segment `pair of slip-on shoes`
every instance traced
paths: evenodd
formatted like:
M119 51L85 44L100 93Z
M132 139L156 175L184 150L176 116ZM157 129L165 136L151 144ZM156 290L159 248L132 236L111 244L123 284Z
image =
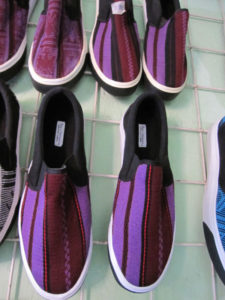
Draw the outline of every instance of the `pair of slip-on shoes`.
M101 0L97 0L96 22L91 36L90 45L90 54L93 71L100 84L109 92L118 95L126 95L130 93L135 89L141 78L142 72L142 66L137 25L134 19L132 0L111 0L107 1ZM187 73L187 66L185 50L187 26L189 13L186 9L180 9L180 5L178 0L171 0L167 1L159 0L151 0L143 2L146 27L144 42L143 65L143 71L148 83L152 89L157 90L164 98L171 99L175 97L183 88L185 84Z
M83 119L81 107L71 92L63 88L55 88L46 94L39 109L34 155L21 201L19 216L19 233L22 257L27 274L33 286L40 295L48 299L66 299L78 291L86 275L90 261L92 245L91 228L91 211L90 200L83 142ZM121 124L121 141L123 160L122 168L119 175L108 236L108 246L110 261L117 280L125 288L133 292L148 292L157 286L165 273L170 261L174 242L175 222L174 193L173 177L170 167L167 151L167 123L164 105L162 100L153 94L144 94L135 101L128 110Z
M39 19L30 52L28 62L29 71L35 87L41 92L45 92L56 86L68 85L78 79L85 64L87 49L87 44L83 26L80 0L46 0L44 4L44 9L41 14ZM37 0L11 0L13 1L0 0L0 77L6 79L11 78L24 62L27 41L26 32L27 22Z

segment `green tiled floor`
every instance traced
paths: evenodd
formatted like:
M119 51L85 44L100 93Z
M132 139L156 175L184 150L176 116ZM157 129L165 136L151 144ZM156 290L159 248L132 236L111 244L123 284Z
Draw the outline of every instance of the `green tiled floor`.
M202 227L202 199L206 177L206 164L205 160L206 148L206 134L209 127L220 117L225 116L225 35L224 16L225 0L181 0L182 6L189 8L191 14L187 42L188 76L187 85L183 92L173 101L166 103L169 131L169 153L175 180L176 210L176 242L173 257L166 276L158 288L151 293L141 295L131 294L120 287L114 279L108 260L107 249L107 232L120 163L119 121L129 105L144 91L142 83L130 97L112 97L97 85L88 67L83 77L73 89L83 108L85 119L85 147L90 178L93 224L94 247L91 265L83 287L73 299L92 300L129 299L174 300L220 300L225 299L225 288L212 267L205 244ZM40 298L34 290L26 276L21 259L16 226L15 223L5 242L0 248L0 299L36 300ZM32 157L33 141L37 112L42 96L33 88L26 64L23 69L9 84L19 99L23 112L23 122L21 138L21 155L20 160L23 174L25 175ZM95 17L95 0L83 0L83 10L86 33L89 40ZM30 48L40 12L43 7L44 0L39 0L28 27L28 49ZM142 0L133 0L135 15L138 24L140 36L143 44L144 31Z

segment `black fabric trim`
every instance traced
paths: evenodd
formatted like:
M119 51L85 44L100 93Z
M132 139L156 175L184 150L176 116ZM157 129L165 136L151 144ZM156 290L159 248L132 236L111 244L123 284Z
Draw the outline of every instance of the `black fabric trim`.
M28 9L29 7L29 0L16 0L18 4L21 8Z
M158 165L162 166L163 170L163 182L165 186L170 185L173 181L173 177L169 162L168 155L168 132L166 114L165 108L164 104L162 100L157 94L149 93L145 93L138 98L129 108L124 117L123 124L126 138L125 142L124 157L123 164L119 175L119 179L126 181L130 181L134 179L137 168L142 163L154 165ZM158 157L158 161L144 160L140 160L135 151L135 141L136 143L135 128L136 116L140 105L145 101L151 101L153 104L160 117L160 122L161 132L159 133L161 142L160 141L160 145Z
M116 30L115 21L113 15L111 20L112 22L111 45L111 57L112 75L112 79L118 81L123 81L121 68L119 51L118 46Z
M111 0L99 0L99 5L98 20L101 22L106 22L108 19L110 15L111 9Z
M4 111L5 125L4 135L0 141L0 163L3 168L8 171L15 170L17 162L16 151L17 137L18 133L19 117L20 109L19 104L15 96L8 86L2 81L0 81L0 105L3 109L4 106L5 113Z
M80 0L64 0L65 2L65 9L67 14L71 20L79 20L81 16L81 9Z
M84 145L83 127L84 123L82 109L79 103L73 93L66 88L58 87L48 92L43 98L41 105L39 109L35 141L33 160L32 166L29 174L28 175L28 183L30 188L34 190L39 190L41 186L44 179L44 175L48 169L48 167L44 161L43 136L43 130L45 114L49 103L55 96L64 95L72 105L75 118L74 119L74 123L75 133L73 141L73 152L70 157L67 157L65 163L69 177L71 178L72 182L79 186L87 185L88 181L88 176L87 172Z

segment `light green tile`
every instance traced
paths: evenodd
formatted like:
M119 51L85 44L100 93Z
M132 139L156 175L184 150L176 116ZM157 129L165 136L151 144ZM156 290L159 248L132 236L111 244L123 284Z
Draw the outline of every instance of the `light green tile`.
M142 94L143 90L142 85L141 87L139 86L134 93L128 96L124 97L116 97L108 93L102 88L100 88L100 95L97 108L97 118L105 120L109 120L120 121L130 105Z
M23 68L18 75L17 75L9 82L11 90L15 93L18 100L21 106L22 111L25 112L34 112L36 105L38 97L38 93L33 86L29 73L27 68Z
M73 86L72 91L75 95L80 104L81 104L84 115L84 117L88 118L92 118L93 117L94 109L94 105L95 89L96 83L94 78L90 75L83 75L81 79Z
M101 241L106 241L107 237L108 227L112 210L117 181L116 179L93 177L91 179L91 195L92 213L93 235L94 240Z
M181 247L177 246L179 247L175 247L171 263L165 277L162 282L159 286L153 293L153 299L156 300L166 299L167 300L191 300L189 299L198 300L212 300L213 298L211 280L211 270L209 257L207 252L206 247Z
M90 156L91 150L91 142L92 126L92 122L88 121L85 121L84 126L84 142L85 150L87 165L87 170L89 167Z
M20 167L26 167L27 153L31 136L32 120L33 118L29 116L24 116L23 119L21 131L20 142Z
M195 104L195 99L194 90L190 88L186 88L172 101L165 101L166 110L167 114L168 126L187 128L197 128L197 120Z
M5 300L6 298L8 287L8 283L10 271L11 261L12 257L13 243L11 242L4 242L0 247L0 274L1 272L0 281L0 300Z
M30 19L30 22L37 24L37 23L39 19L39 17L41 13L44 8L44 0L37 0L36 5Z
M93 172L103 174L113 174L118 175L120 168L120 141L119 126L105 123L96 123L95 145L93 163Z
M190 32L191 42L193 46L198 47L209 49L218 50L223 51L225 48L225 43L223 31L223 24L221 23L212 22L208 22L201 20L195 19L191 19L189 26Z
M102 299L113 300L117 299L126 300L133 300L131 299L140 300L149 300L149 293L141 294L135 294L127 291L120 286L117 282L113 276L108 258L107 250L107 246L99 246L94 246L91 264L86 281L85 280L84 299L87 300Z
M224 70L225 60L225 56L223 55L216 55L214 54L197 51L193 51L193 55L196 74L197 80L198 85L214 88L225 88L225 74Z
M202 180L201 159L200 152L200 148L199 135L196 133L187 132L183 132L176 130L169 130L169 156L173 173L175 179L182 180L188 180L195 181Z
M215 271L215 275L216 289L216 296L217 298L215 299L220 300L224 300L225 298L225 290L224 285L219 277L216 273Z
M219 119L225 116L225 107L224 94L222 93L216 93L205 91L199 91L199 99L201 118L202 126L204 129L208 129Z
M175 192L176 214L176 242L181 243L204 243L205 241L203 233L202 220L202 203L204 187L203 185L195 185L175 183Z
M95 1L84 1L82 5L83 11L83 16L84 26L86 30L91 31L92 31L94 25L96 14L96 8Z
M188 4L188 8L191 14L194 14L202 16L218 18L222 18L221 11L219 5L219 1L215 0L197 0L199 1L193 0L186 0Z

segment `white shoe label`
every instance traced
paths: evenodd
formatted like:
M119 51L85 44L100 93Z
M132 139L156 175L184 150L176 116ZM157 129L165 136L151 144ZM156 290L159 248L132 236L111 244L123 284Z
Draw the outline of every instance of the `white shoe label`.
M64 139L65 127L65 122L61 121L57 121L56 130L55 136L54 145L58 147L62 147Z
M145 124L138 124L139 133L138 136L138 144L139 148L146 148L147 146L147 129Z
M119 1L115 2L111 4L112 10L112 14L119 15L121 15L126 12L125 5L125 1Z

